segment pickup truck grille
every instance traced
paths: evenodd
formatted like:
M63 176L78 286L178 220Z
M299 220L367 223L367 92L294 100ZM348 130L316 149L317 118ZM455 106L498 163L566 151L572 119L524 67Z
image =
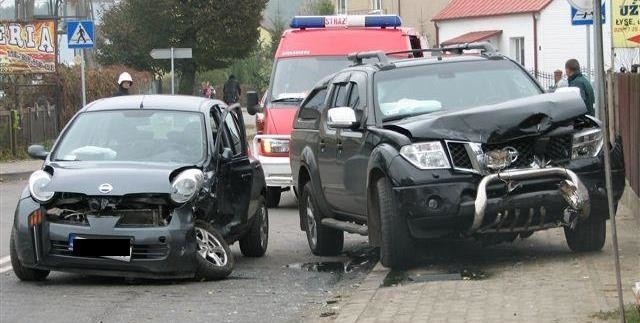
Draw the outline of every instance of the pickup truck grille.
M509 147L515 148L518 152L518 158L507 169L522 168L530 168L535 161L537 156L539 160L549 161L552 163L560 163L570 159L571 155L572 135L563 135L561 136L529 138L524 138L510 141L498 144L485 144L479 145L466 142L446 142L454 169L477 172L483 174L490 173L480 164L473 165L472 160L483 160L483 153L493 150L497 150ZM471 149L471 145L480 146L480 149Z

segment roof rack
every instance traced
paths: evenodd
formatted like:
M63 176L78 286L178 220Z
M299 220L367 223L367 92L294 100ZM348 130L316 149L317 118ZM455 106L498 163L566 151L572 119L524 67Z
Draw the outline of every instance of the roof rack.
M416 49L404 51L390 52L385 54L389 55L406 54L429 52L434 53L438 53L453 52L461 56L464 50L480 50L482 54L490 56L496 55L498 53L495 47L491 43L487 42L477 42L473 43L468 43L450 46L436 48L420 49Z
M348 55L347 58L354 63L354 66L361 65L363 64L363 60L371 58L377 58L379 62L378 65L382 67L392 65L389 61L387 54L382 51L377 51L359 52L353 53Z

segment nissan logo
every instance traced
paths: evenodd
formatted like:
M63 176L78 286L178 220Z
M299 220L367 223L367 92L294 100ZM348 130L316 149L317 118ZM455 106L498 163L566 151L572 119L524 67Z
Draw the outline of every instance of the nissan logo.
M508 154L511 163L515 162L518 158L519 156L519 152L514 147L508 146L502 149L508 153Z
M107 194L111 192L113 190L113 186L111 184L105 183L103 184L101 184L98 188L99 192L104 193L102 194Z

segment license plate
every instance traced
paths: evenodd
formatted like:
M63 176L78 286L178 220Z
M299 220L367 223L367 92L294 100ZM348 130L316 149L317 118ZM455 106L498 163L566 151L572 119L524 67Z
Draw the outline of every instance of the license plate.
M94 237L79 236L74 234L70 234L69 239L69 248L73 256L84 257L100 257L130 262L132 250L132 243L130 238L116 238L102 237L98 238Z

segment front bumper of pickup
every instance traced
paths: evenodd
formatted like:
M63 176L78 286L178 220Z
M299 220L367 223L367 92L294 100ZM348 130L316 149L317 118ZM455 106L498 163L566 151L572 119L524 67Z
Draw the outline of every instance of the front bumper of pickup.
M389 171L392 178L401 179L394 182L394 192L398 207L398 215L406 218L411 234L417 238L433 238L456 234L470 235L475 234L509 232L531 232L555 227L571 225L574 218L567 218L567 210L573 211L577 222L589 217L609 218L603 169L597 159L572 162L568 168L553 167L538 169L511 170L485 176L446 170L421 171L410 168L402 158L397 158ZM570 207L560 188L560 184L567 181L571 182L582 199L582 208L578 211ZM616 167L612 172L614 204L619 200L624 189L624 170ZM505 182L511 180L517 187L510 192Z
M259 160L264 171L266 185L273 187L287 187L293 185L293 180L289 157L279 157L265 156L260 154L260 140L265 139L283 139L290 140L290 135L257 135L253 138L252 149L254 157Z

